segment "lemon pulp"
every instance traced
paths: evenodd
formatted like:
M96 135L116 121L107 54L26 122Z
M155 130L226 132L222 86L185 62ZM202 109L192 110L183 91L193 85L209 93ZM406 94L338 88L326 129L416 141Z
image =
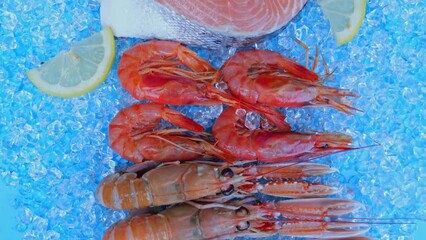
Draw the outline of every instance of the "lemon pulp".
M366 0L317 0L318 3L322 10L324 14L328 19L330 23L331 29L336 39L337 44L340 45L344 44L350 41L358 32L363 21L365 17L366 7Z
M112 66L115 56L115 40L111 29L107 27L100 32L94 34L89 37L74 44L68 52L63 51L50 60L39 67L29 70L27 74L30 80L42 91L50 95L68 98L82 95L92 90L105 80Z

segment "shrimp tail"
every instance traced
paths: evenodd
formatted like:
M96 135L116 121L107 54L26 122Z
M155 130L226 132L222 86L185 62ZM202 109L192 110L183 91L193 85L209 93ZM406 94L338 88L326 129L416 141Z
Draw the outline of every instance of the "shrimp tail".
M195 132L204 132L204 127L199 124L190 118L187 117L183 115L179 112L172 109L166 108L164 108L164 110L162 114L163 119L179 127L181 127L189 130Z
M243 102L239 100L225 92L223 92L217 89L212 85L207 85L207 91L208 97L212 99L216 99L225 104L231 106L235 108L243 108L253 110L254 106L251 105Z
M281 60L278 65L278 67L284 70L288 73L297 77L300 78L314 82L318 81L319 80L319 76L314 72L310 70L302 65L294 61L283 56L281 56L280 60Z
M283 132L290 132L291 130L291 126L286 122L286 118L284 114L273 108L265 106L256 106L264 115L266 119L270 122L275 125L276 128ZM272 113L269 113L269 111L272 111Z
M272 123L279 129L283 131L290 131L291 129L290 125L286 122L286 118L282 113L275 109L264 105L257 105L255 106L251 104L242 101L224 92L222 92L212 86L209 88L209 93L215 98L226 104L235 108L243 108L248 110L257 112L261 113Z
M224 152L223 151L212 144L206 141L201 141L200 143L205 151L209 154L217 157L225 161L226 162L231 164L237 161L238 160L234 157Z
M210 72L214 73L216 70L208 61L200 57L193 51L187 48L182 45L180 45L177 49L177 56L184 65L190 69L195 72Z

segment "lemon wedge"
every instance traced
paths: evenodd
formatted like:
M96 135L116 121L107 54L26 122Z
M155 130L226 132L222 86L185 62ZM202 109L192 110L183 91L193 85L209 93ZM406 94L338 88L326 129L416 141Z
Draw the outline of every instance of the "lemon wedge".
M37 87L42 91L53 96L68 98L82 95L92 90L105 80L112 66L115 56L115 40L111 29L107 27L101 31L94 34L89 37L74 44L68 52L63 51L50 60L39 67L32 69L27 72L28 77L33 83Z
M323 12L328 19L330 23L331 29L335 36L337 44L340 46L350 41L358 32L363 21L365 17L366 9L366 0L319 0L317 1Z

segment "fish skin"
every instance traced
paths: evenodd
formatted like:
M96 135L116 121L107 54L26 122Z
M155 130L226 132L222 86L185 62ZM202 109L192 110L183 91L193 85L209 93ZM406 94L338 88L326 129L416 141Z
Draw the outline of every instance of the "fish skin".
M170 9L170 6L160 4L159 2L164 0L102 0L100 9L101 13L101 22L102 26L110 26L117 37L133 37L145 39L161 39L178 41L186 44L200 46L207 48L216 49L224 47L239 47L253 44L260 41L264 40L267 36L274 35L284 28L287 22L283 25L276 28L271 28L270 31L255 32L239 32L234 29L227 27L221 29L206 25L202 25ZM305 0L297 0L304 2L294 14L295 16L307 1ZM252 2L257 0L248 0Z

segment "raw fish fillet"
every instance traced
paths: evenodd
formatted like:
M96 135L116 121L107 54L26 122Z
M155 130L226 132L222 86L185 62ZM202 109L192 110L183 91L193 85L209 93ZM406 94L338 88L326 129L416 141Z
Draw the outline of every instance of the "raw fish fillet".
M134 37L148 39L152 38L174 40L190 44L213 48L228 46L240 46L253 43L282 28L303 8L308 0L101 0L101 22L103 26L111 26L116 37Z

